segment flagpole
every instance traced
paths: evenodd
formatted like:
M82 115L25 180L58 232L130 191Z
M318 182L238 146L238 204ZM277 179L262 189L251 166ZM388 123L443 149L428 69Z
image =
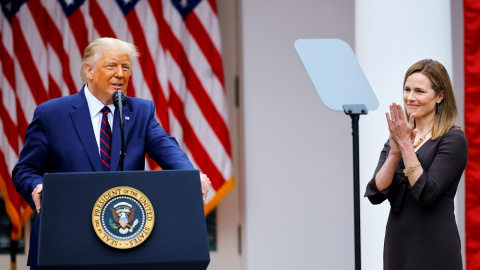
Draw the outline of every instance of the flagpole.
M13 240L11 236L10 238L10 251L11 265L10 270L15 270L17 269L16 264L16 257L18 246L18 241Z

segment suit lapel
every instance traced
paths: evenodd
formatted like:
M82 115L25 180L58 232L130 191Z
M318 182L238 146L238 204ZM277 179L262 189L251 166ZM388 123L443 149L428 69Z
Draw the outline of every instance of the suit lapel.
M92 124L87 102L85 96L84 92L84 88L78 93L78 94L75 100L72 104L74 110L70 112L71 117L75 127L78 135L87 153L91 163L95 170L96 171L102 171L101 163L100 159L98 146L95 140L95 136L93 131Z
M111 157L110 166L110 171L117 171L119 167L120 156L121 144L121 134L119 121L120 121L118 108L116 108L114 117L113 126ZM130 129L130 122L132 118L133 114L130 110L128 103L128 97L127 100L127 105L123 108L124 126L124 132L125 146L127 145L129 129ZM125 159L128 154L128 149L125 149L126 155ZM125 166L125 160L124 162L124 168Z

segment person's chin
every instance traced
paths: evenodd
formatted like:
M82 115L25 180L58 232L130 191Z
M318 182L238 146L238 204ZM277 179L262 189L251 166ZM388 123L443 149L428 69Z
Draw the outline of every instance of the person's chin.
M416 108L407 108L407 113L410 115L417 112Z

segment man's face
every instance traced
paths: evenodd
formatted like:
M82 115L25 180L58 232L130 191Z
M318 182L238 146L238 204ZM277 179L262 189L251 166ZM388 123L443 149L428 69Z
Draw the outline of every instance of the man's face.
M128 84L131 71L131 64L128 54L114 54L107 52L103 52L94 66L85 65L85 73L88 79L88 87L92 94L96 97L103 103L106 105L113 103L112 96L115 91L120 90L125 94Z

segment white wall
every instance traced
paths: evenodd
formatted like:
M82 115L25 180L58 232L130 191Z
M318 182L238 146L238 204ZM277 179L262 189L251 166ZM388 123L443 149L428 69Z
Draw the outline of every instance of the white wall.
M354 36L354 0L292 0L284 1L270 0L242 0L241 5L241 40L244 140L244 180L245 190L244 251L245 269L354 269L354 256L352 140L350 118L343 113L331 111L323 105L295 51L293 43L298 38L341 38L353 46Z

